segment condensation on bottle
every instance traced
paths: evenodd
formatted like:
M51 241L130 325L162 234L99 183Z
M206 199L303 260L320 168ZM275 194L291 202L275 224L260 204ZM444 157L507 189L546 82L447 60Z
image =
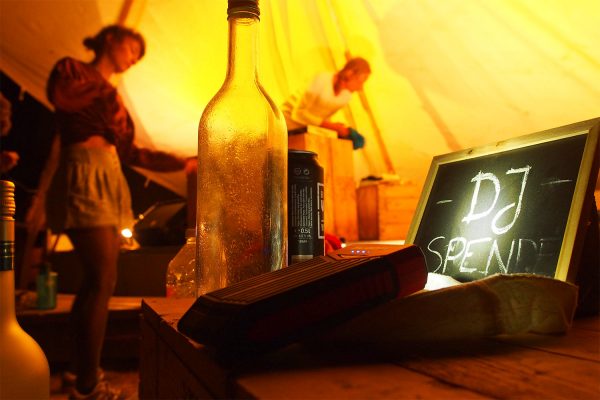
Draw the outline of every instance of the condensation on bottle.
M186 242L168 264L166 276L166 297L181 298L196 297L196 285L195 262L196 250L195 229L186 229Z
M283 115L260 82L258 70L259 19L260 11L257 0L228 0L228 66L224 83L203 111L198 130L198 161L197 230L199 295L231 285L254 276L283 268L287 263L287 133Z

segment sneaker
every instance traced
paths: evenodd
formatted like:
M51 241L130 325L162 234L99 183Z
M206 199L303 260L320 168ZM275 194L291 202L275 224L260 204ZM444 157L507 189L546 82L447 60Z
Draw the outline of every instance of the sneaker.
M116 388L111 387L107 381L99 381L96 385L92 391L87 394L83 394L78 391L74 386L69 395L69 400L125 400L126 398L121 392L121 390Z
M62 388L64 392L69 391L76 385L77 375L70 371L65 371L62 375ZM102 368L98 368L97 374L97 378L98 382L105 380L105 373Z

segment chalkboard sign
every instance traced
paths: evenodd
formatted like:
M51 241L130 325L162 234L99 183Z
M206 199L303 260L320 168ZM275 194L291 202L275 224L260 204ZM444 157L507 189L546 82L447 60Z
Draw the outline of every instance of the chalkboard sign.
M599 118L492 144L438 156L433 159L406 242L418 245L424 253L429 271L451 276L461 281L470 281L497 273L532 273L570 281L575 280L574 251L579 251L585 230L582 226L582 210L590 210L593 205L593 191L598 173L598 129Z

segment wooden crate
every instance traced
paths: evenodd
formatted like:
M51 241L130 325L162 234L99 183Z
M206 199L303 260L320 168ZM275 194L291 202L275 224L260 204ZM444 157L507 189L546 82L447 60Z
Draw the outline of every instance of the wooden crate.
M436 302L431 292L410 297L421 300L402 302L391 302L364 314L334 330L334 339L322 341L317 336L310 346L294 345L229 368L216 362L209 349L187 337L177 330L177 322L193 303L193 299L144 299L142 305L142 347L140 365L139 399L211 398L226 399L269 399L294 398L353 399L376 398L429 398L434 399L531 398L598 399L600 377L600 317L575 319L568 335L551 335L525 334L490 337L471 322L478 311L482 316L489 306L485 301L475 301L473 307L455 315L445 312L450 306ZM455 301L473 301L482 291L476 289L440 293L442 303L451 295ZM439 340L439 319L465 327L454 332L455 340ZM413 314L427 307L422 302L432 305L433 316L429 313ZM408 335L401 329L404 319L411 324ZM398 336L414 338L405 341L392 339ZM356 333L359 327L366 334ZM463 320L472 323L460 325Z
M379 181L363 184L357 189L357 194L359 233L360 240L401 240L405 239L418 202L419 195L418 188L413 184L404 184L400 181L392 180L390 181Z
M356 190L356 186L354 178L353 149L351 141L338 139L335 135L328 135L329 130L321 129L314 127L309 127L309 132L304 134L288 136L288 149L307 150L312 151L318 154L318 161L324 170L324 188L325 192L324 213L325 231L344 238L348 241L358 241L358 224Z

